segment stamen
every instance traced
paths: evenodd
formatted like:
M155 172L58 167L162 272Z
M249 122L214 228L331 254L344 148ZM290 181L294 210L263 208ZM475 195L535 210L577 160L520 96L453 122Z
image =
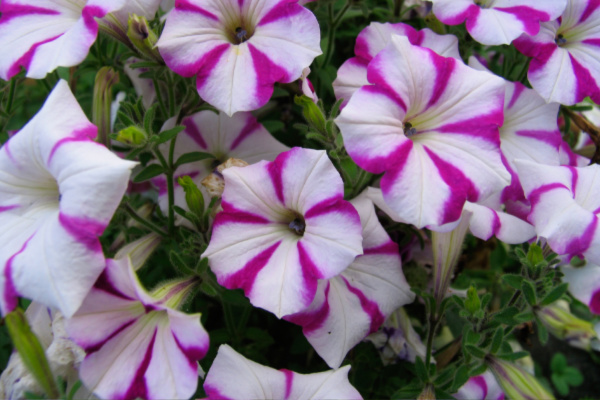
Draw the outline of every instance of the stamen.
M561 45L563 45L567 43L567 41L563 36L562 34L559 34L555 40L555 43L560 46Z
M406 137L410 137L416 134L417 133L417 129L411 126L413 125L408 122L404 124L404 133Z
M305 222L301 217L298 217L289 223L289 226L290 230L294 231L297 235L302 236L303 236L306 227Z
M235 36L239 43L242 43L248 39L247 35L247 31L240 27L237 27L235 30Z

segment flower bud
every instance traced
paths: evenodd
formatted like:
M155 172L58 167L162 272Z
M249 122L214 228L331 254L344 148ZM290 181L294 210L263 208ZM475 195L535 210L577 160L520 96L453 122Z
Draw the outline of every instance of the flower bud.
M98 128L98 141L108 147L110 146L109 135L111 131L112 86L119 82L119 73L110 67L102 67L96 75L93 96L92 121Z
M213 197L221 197L224 189L225 184L224 179L222 173L224 169L231 167L244 167L249 164L243 160L234 158L229 158L228 160L221 164L216 167L211 174L204 179L201 183L207 190L209 194Z
M130 126L126 128L121 130L117 134L116 140L134 147L141 147L145 145L147 141L148 137L147 133L142 129L136 126Z
M161 304L162 306L174 309L178 309L183 305L185 301L197 286L198 280L195 276L191 278L179 279L166 282L154 289L150 294L156 304Z
M522 368L508 362L495 358L488 358L488 364L498 383L499 383L507 398L512 399L554 399L554 396L543 387L534 376L530 374Z
M156 47L156 43L158 39L156 35L149 26L146 17L140 16L130 13L128 23L127 36L135 48L143 55L162 63L163 61Z
M310 126L318 132L321 133L326 133L325 122L325 118L322 111L315 103L312 98L305 95L300 96L295 96L294 102L303 108L303 115Z
M580 319L571 314L567 302L562 299L548 306L543 308L536 313L540 320L544 324L551 334L560 339L564 340L572 346L586 350L590 349L591 340L598 337L593 326L590 322Z
M115 255L114 259L120 259L129 256L134 270L137 270L141 268L149 257L162 241L161 236L155 233L150 233L122 247Z
M199 218L202 218L204 211L204 199L203 195L197 186L189 176L183 176L178 178L179 185L183 187L185 193L185 197L187 205L191 212Z

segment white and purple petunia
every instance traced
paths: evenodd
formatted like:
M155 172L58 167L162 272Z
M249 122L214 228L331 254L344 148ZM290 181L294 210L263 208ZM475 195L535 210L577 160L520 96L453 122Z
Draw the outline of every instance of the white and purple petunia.
M531 204L531 210L528 219L534 226L539 237L545 238L553 251L560 255L565 255L569 258L575 256L586 259L589 263L600 264L600 231L598 227L598 214L600 214L600 166L596 164L581 168L565 166L548 166L526 161L517 160L516 163L520 178L527 198Z
M298 4L296 0L242 0L238 1L206 0L178 0L167 18L166 24L157 45L168 67L180 75L187 77L196 75L196 83L199 94L206 101L229 115L239 111L250 111L260 108L270 99L275 82L290 83L300 78L303 70L311 64L314 58L320 54L320 29L315 16L307 9Z
M551 22L543 23L540 32L534 36L523 35L513 43L516 48L529 57L533 57L529 65L528 78L533 88L548 102L556 102L567 105L571 105L579 102L588 96L596 103L600 103L600 2L593 0L569 0L565 12L559 20Z
M348 379L349 366L334 370L310 374L301 374L285 369L277 370L262 365L247 359L227 345L221 345L216 358L207 374L204 384L204 389L209 400L217 400L226 399L235 400L258 399L262 400L277 399L289 400L314 399L362 399L361 395L350 383Z
M487 370L485 373L470 378L453 396L456 400L471 400L475 399L482 400L503 400L505 397L504 393L500 387L491 371Z
M404 221L419 227L434 227L458 221L466 201L477 202L504 188L511 178L502 162L498 128L503 123L504 84L502 80L487 73L474 70L453 58L445 58L426 48L411 45L406 37L394 35L390 44L373 59L368 67L368 78L371 85L362 87L352 97L336 121L341 130L348 153L359 166L373 173L386 173L381 180L383 197L388 206Z
M216 216L210 243L204 254L220 284L230 289L242 288L252 304L272 312L278 317L298 312L309 306L315 297L318 279L328 279L342 272L362 251L362 228L359 216L353 205L343 199L344 192L342 179L324 151L295 148L281 154L272 162L263 161L243 168L234 167L224 170L225 186L222 201L223 211Z
M80 367L80 377L84 385L97 396L108 399L188 399L196 392L198 379L198 360L202 359L208 350L209 338L200 321L200 314L186 314L177 310L197 282L188 279L173 281L149 294L141 285L128 258L116 260L107 259L106 268L75 315L67 321L67 331L70 337L85 350L87 355Z
M483 44L492 45L509 44L522 34L535 35L540 31L540 22L546 22L556 20L565 10L567 0L433 0L433 11L438 19L446 25L457 25L466 21L466 29L475 40Z
M597 315L600 315L600 266L593 264L586 264L584 267L576 267L564 266L560 269L564 273L563 281L569 283L569 292L576 298L588 306L591 312Z
M263 160L272 161L279 154L289 149L272 137L263 125L259 123L251 113L242 112L229 116L222 112L216 113L210 110L204 110L183 119L182 124L185 128L177 137L174 152L175 161L185 153L194 152L203 152L212 154L214 158L183 164L175 170L175 177L189 175L199 188L204 191L201 181L213 171L215 167L232 157L241 159L251 164ZM168 205L166 177L160 176L152 180L159 191L159 204L165 212ZM187 210L184 191L182 187L175 183L175 204ZM164 144L158 149L168 158L169 144ZM170 119L162 129L168 129L174 127L175 119Z
M0 78L8 80L18 73L22 66L27 71L26 76L32 78L42 78L59 66L68 67L77 65L85 59L91 46L95 42L98 31L98 23L95 18L102 18L108 13L123 6L125 0L3 0L0 6L0 46L2 53L0 60Z
M415 296L411 291L402 271L398 245L392 241L379 222L372 202L363 194L351 201L358 212L361 220L363 231L363 244L364 254L358 257L340 274L328 280L320 280L315 299L307 309L284 318L302 326L304 335L319 354L331 368L338 368L349 350L371 333L375 332L392 312L399 307L412 302Z
M0 149L0 223L3 227L0 237L3 244L0 250L0 303L3 314L12 310L16 304L16 295L22 295L58 309L68 317L75 312L104 268L105 259L98 239L110 221L126 190L131 170L136 163L120 159L94 140L98 129L88 121L65 81L60 80L40 111Z
M367 65L391 40L393 34L406 36L411 44L428 48L445 57L451 57L461 60L458 48L458 39L453 35L440 35L427 28L418 31L409 25L401 23L396 24L373 22L360 32L356 40L355 49L355 56L349 59L339 68L336 79L333 83L334 92L337 99L344 99L342 106L346 105L353 93L361 87L369 84L367 77Z

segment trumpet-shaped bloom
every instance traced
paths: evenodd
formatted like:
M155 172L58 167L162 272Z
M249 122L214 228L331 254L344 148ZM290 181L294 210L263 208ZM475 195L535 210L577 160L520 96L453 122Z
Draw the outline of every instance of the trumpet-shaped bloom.
M562 267L561 270L564 274L563 281L569 283L569 291L573 296L585 304L589 306L591 312L600 316L600 266L593 264L588 264L583 267L576 268L570 267Z
M452 396L458 400L471 400L475 399L484 400L503 400L505 397L503 392L493 375L488 369L484 374L472 377Z
M536 315L549 331L552 335L574 347L589 350L593 342L597 342L598 336L595 330L592 322L581 319L572 314L569 307L569 303L564 300L560 300L536 311Z
M372 202L363 194L351 202L359 213L363 230L363 243L364 255L358 257L339 275L328 280L320 281L315 298L307 309L285 318L302 326L304 334L320 356L333 368L339 367L348 351L368 335L376 331L396 308L414 301L414 294L410 290L402 271L398 246L389 237L379 222Z
M69 316L75 312L104 268L105 261L98 237L103 233L126 190L131 170L135 163L122 160L93 140L97 133L97 128L89 122L70 91L67 82L61 79L38 114L0 149L0 223L3 228L0 237L3 244L0 250L0 288L2 313L9 311L15 306L17 294L39 301L49 306L59 308L64 315Z
M205 392L210 400L230 399L234 400L257 399L282 399L286 400L303 399L362 399L361 394L348 382L349 365L340 369L304 375L286 369L278 370L261 365L245 358L227 345L221 345L217 355L207 375L204 385Z
M185 129L178 134L175 146L174 155L175 160L185 153L194 152L203 152L212 154L214 158L194 162L181 165L175 172L176 177L187 175L191 177L200 189L204 190L201 181L213 171L215 167L232 157L244 160L249 163L255 163L262 160L273 160L279 154L289 149L273 138L263 125L259 123L252 114L244 112L236 114L230 117L223 113L218 113L208 110L204 110L186 118L181 122ZM153 183L159 188L159 203L162 209L166 210L168 205L166 177L162 176L153 179ZM176 183L175 190L175 204L187 210L184 191L182 187ZM161 152L168 158L169 144L160 146ZM175 119L166 122L164 129L173 128Z
M514 42L515 47L524 54L533 58L530 63L528 74L529 81L534 89L547 101L570 105L577 103L589 95L596 103L600 103L600 24L600 3L594 0L569 0L567 7L560 20L542 24L542 28L538 34L532 37L524 35Z
M506 186L510 177L501 160L498 128L503 122L504 83L500 79L483 72L473 70L455 59L442 57L428 49L411 45L406 37L394 36L391 43L372 60L368 67L368 78L372 85L363 87L354 94L336 121L341 130L348 153L358 165L370 172L385 174L380 182L385 202L401 219L418 227L441 225L454 222L460 217L465 201L477 202L486 198Z
M80 378L87 388L101 398L116 399L187 399L195 393L198 379L198 360L202 359L208 350L209 338L200 321L200 314L187 314L176 310L196 283L192 280L174 281L150 294L141 285L127 257L119 260L107 260L106 268L75 315L67 321L67 331L72 339L88 353L80 368Z
M180 75L188 77L196 75L198 92L202 98L220 110L230 115L238 111L251 111L264 105L272 95L274 82L288 83L300 78L303 69L309 66L315 57L321 54L319 26L315 17L309 10L301 6L294 0L250 0L242 1L202 0L179 0L168 16L164 30L157 45L168 67Z
M4 0L0 6L0 47L3 53L0 59L0 78L8 80L18 73L23 66L27 71L26 77L37 78L44 78L46 74L61 66L67 67L74 66L82 62L88 54L89 49L96 39L98 28L98 24L95 18L101 18L110 12L118 9L126 2L123 0Z
M526 195L531 204L531 209L528 219L534 226L539 237L545 238L553 251L560 255L585 257L590 263L596 264L600 263L600 231L598 227L598 214L600 214L600 187L597 183L600 178L600 166L596 164L581 168L562 166L547 166L517 159L516 163L521 181Z
M356 57L351 58L342 64L333 83L334 92L337 99L344 99L343 105L346 105L353 93L361 87L369 84L367 77L367 67L370 61L391 41L392 35L396 34L407 37L411 44L428 48L445 57L451 57L461 60L458 48L458 39L453 35L438 35L428 28L418 31L408 25L401 23L395 24L373 22L361 31L356 40L355 49Z
M343 183L338 173L324 151L295 148L281 154L272 162L263 161L243 168L234 167L224 170L225 186L222 201L223 211L216 216L210 243L204 254L209 260L210 265L220 284L230 289L243 288L252 304L272 312L279 317L298 312L309 306L315 297L318 279L328 279L342 272L362 251L362 230L359 215L353 206L343 199Z
M491 45L509 44L522 34L535 35L540 31L540 22L545 22L557 19L565 9L567 0L546 0L542 1L532 0L433 0L433 11L438 19L442 22L449 25L456 25L466 21L466 29L474 39L482 44Z

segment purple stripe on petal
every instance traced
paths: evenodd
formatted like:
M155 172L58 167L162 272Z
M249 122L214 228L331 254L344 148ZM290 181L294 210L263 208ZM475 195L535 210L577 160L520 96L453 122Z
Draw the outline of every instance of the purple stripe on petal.
M515 16L523 25L525 32L532 36L539 34L540 26L539 22L545 22L549 21L551 16L546 13L527 6L515 6L513 7L495 7L494 10L511 14Z
M500 230L501 226L501 222L497 212L494 210L492 210L493 216L492 229L492 233L493 235L497 235Z
M432 94L426 107L426 110L436 104L445 90L455 68L456 64L456 60L452 58L446 58L439 56L432 51L429 52L430 61L436 69L436 76Z
M595 100L594 96L600 96L600 89L597 84L595 79L592 76L589 70L584 67L575 59L571 53L568 54L570 58L577 83L576 84L576 101L580 101L589 95L594 100Z
M184 355L188 361L191 368L195 371L197 370L197 361L204 358L208 350L208 344L203 347L192 346L187 348L181 344L176 334L171 329L171 332L178 347Z
M356 220L357 216L360 222L358 215L353 206L349 203L343 200L343 195L344 194L340 193L333 197L324 200L312 206L309 210L305 212L304 216L306 219L334 212L338 212L346 214Z
M107 224L90 219L79 217L70 216L60 212L59 215L59 221L62 227L79 242L85 245L88 250L99 253L102 253L102 249L98 238L103 232Z
M181 64L179 60L168 53L161 53L167 64L177 73L185 77L190 77L197 73L196 84L197 90L200 91L209 79L212 72L222 57L232 44L225 43L215 47L195 62L190 64Z
M77 343L86 351L86 358L99 350L109 341L130 326L138 320L135 318L123 324L107 337L101 341L97 343L92 345L83 343L80 341Z
M392 241L388 241L388 242L379 246L371 248L364 248L364 255L384 254L385 255L399 255L399 249L396 243Z
M258 121L250 114L248 114L245 126L243 128L239 134L232 143L229 150L235 150L235 148L239 146L241 142L242 142L253 133L257 131L262 125L258 123Z
M8 211L13 209L18 208L21 206L19 205L10 205L8 206L0 206L0 213L3 212Z
M123 398L125 400L133 400L137 398L148 399L148 389L145 376L152 357L152 353L156 338L157 333L157 329L156 327L153 336L147 348L145 356L137 370L133 381L127 392L125 394Z
M2 14L0 20L0 25L8 23L12 19L25 16L32 15L57 15L61 14L58 11L50 9L28 5L16 4L8 4L5 3L0 5L0 13Z
M368 40L366 39L365 35L359 34L356 40L355 47L354 49L355 53L361 61L368 63L372 58L370 55L369 44Z
M377 331L384 321L385 317L381 312L377 303L367 298L362 291L352 286L344 276L341 276L350 292L357 296L361 304L362 309L369 315L370 321L371 319L369 334Z
M592 212L597 215L599 212L600 214L600 207L596 209Z
M587 44L595 46L600 46L600 39L586 39L580 43Z
M91 32L95 37L98 32L98 24L94 18L103 18L107 13L107 11L98 6L86 5L82 11L82 17L87 30Z
M207 145L198 127L194 122L193 119L188 117L182 121L182 125L185 126L185 133L199 146L204 149L206 149Z
M571 192L573 193L573 197L575 197L575 193L577 192L578 174L576 168L571 166L565 166L565 168L567 168L571 174Z
M311 312L301 312L296 314L285 316L283 319L303 327L303 332L307 337L312 332L322 327L329 315L330 310L329 301L330 282L328 281L325 288L324 301L319 308Z
M68 137L61 139L55 143L51 150L48 158L47 163L49 165L55 153L63 144L73 142L89 141L90 142L98 145L102 145L101 144L91 141L96 138L98 129L95 125L90 124L86 127L75 131Z
M121 292L112 281L107 272L107 269L105 269L98 278L94 286L97 289L108 293L120 298L128 300L135 300L127 295Z
M256 76L256 90L253 96L257 99L255 104L264 105L270 99L274 89L274 82L288 83L297 78L289 75L288 71L273 62L267 55L260 51L248 41L248 47L252 60Z
M474 202L478 200L479 196L479 192L471 180L466 177L462 171L450 163L443 160L434 152L425 146L424 146L425 151L434 163L441 177L451 190L451 194L445 204L444 214L442 224L456 221L461 215L465 200Z
M479 7L475 4L471 5L462 12L447 18L440 19L444 24L451 25L457 25L462 23L465 19L475 17L479 14Z
M481 399L485 399L487 398L488 390L487 384L483 376L479 375L479 376L472 377L471 380L472 381L474 385L478 386L481 390Z
M221 285L229 289L235 289L242 288L246 294L250 293L257 275L267 264L274 253L281 243L281 241L279 241L260 252L238 271L228 276L222 277L218 280Z
M509 109L513 107L520 96L524 91L526 88L522 83L516 82L514 86L514 90L508 105L506 108Z
M371 85L369 86L364 86L360 89L369 93L381 94L384 95L398 105L398 107L405 111L407 110L406 104L399 94L393 90L392 86L388 83L383 74L378 68L378 64L370 63L367 72L368 81L376 86Z
M223 225L230 223L260 224L266 224L272 222L259 215L254 214L241 210L237 209L229 203L223 201L222 203L223 211L216 215L213 226L213 230Z
M4 304L3 305L7 308L3 310L5 314L12 311L17 307L18 303L18 293L14 284L12 275L13 263L15 258L24 251L29 242L33 236L33 235L25 241L20 249L7 260L4 270L4 286L2 295Z
M548 131L526 130L522 130L514 133L518 136L532 138L550 145L558 151L558 149L562 141L560 135L559 131Z
M570 241L565 248L566 254L573 255L583 258L583 252L588 250L592 242L597 226L598 222L598 218L594 216L592 220L588 225L585 230L581 236Z
M277 5L270 10L257 24L257 28L264 25L275 22L285 19L289 20L289 23L292 23L292 18L296 15L304 11L304 7L298 5L296 2L280 1Z
M582 23L588 19L599 6L600 8L600 0L588 0L588 2L586 8L582 14L581 19L580 17L579 23Z
M205 392L210 400L234 400L222 394L219 390L219 389L213 387L205 383L203 387Z
M600 315L600 289L597 289L592 295L589 306L591 312L592 312L597 315Z
M219 20L217 16L204 9L197 6L191 3L187 0L176 0L174 8L179 11L185 11L198 13L206 17L217 21Z
M284 194L283 191L282 172L290 156L291 151L290 151L279 154L273 162L269 163L267 167L269 175L277 196L279 200L282 204L285 204Z
M14 76L20 72L20 68L21 66L27 70L28 70L32 59L38 47L44 44L52 41L62 36L62 34L51 38L38 42L34 44L18 59L11 65L7 72L7 79L10 79Z
M483 139L500 146L500 137L498 129L503 123L504 115L501 103L498 103L499 107L496 110L489 114L476 117L451 124L443 125L435 130L445 133L453 133L474 136Z
M299 252L300 263L302 267L303 271L303 275L307 278L312 280L321 279L325 279L322 272L310 256L309 252L307 251L302 243L302 239L297 242L298 253Z
M294 374L291 370L284 369L279 370L284 373L286 382L285 385L285 399L288 399L291 393L291 391L293 383Z
M532 210L539 202L541 196L546 193L553 190L558 189L564 189L570 191L565 185L558 183L554 183L550 184L544 185L535 189L531 192L527 198L531 204Z

